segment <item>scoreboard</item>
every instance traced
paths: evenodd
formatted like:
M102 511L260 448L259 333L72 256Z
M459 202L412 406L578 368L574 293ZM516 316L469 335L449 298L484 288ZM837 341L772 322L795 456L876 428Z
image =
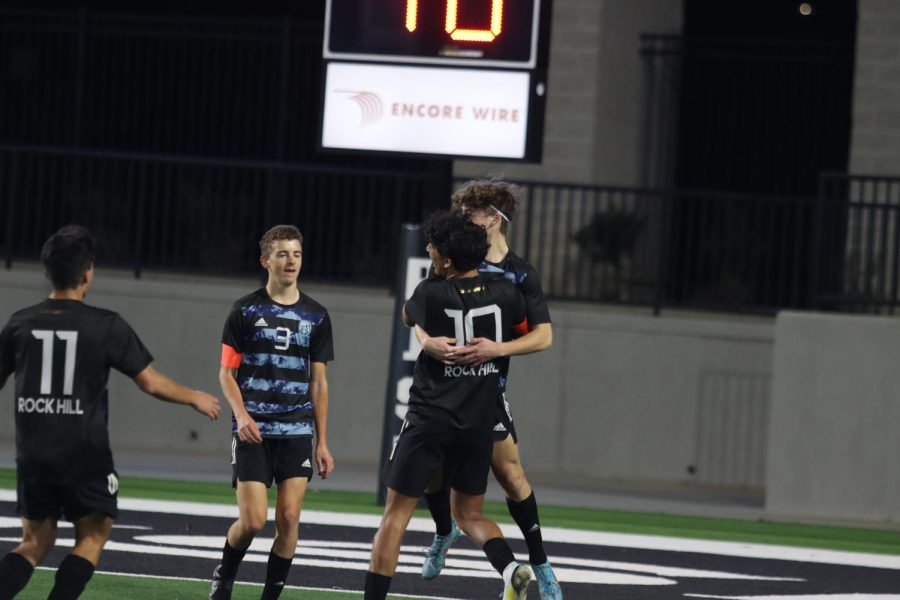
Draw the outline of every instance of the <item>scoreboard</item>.
M365 151L465 158L479 158L540 162L543 137L551 0L327 0L323 55L325 73L321 145L323 149Z

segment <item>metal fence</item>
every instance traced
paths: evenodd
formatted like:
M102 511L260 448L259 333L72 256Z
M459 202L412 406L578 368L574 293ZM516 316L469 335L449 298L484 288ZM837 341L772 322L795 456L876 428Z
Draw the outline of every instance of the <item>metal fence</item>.
M523 198L509 233L512 250L535 264L550 299L762 313L789 308L893 313L900 300L900 179L824 174L818 199L527 182L520 182ZM229 275L258 273L255 243L262 231L276 222L295 222L305 234L305 276L312 280L389 287L396 259L397 232L402 223L423 221L426 197L449 196L449 190L434 190L435 180L429 173L246 161L177 158L151 155L0 145L0 244L8 267L16 260L37 260L42 241L61 224L78 221L94 230L100 241L98 264L132 269L137 277L145 269L187 273Z
M259 273L256 242L264 230L278 222L296 223L305 235L305 276L317 280L380 286L388 282L395 266L397 235L401 222L420 222L424 198L430 192L428 174L244 161L178 159L148 155L51 149L0 147L0 240L8 268L14 260L37 260L43 239L67 222L79 222L93 230L98 238L98 265L133 269L136 277L145 269L223 275ZM388 196L391 202L377 201Z
M815 253L812 258L811 285L817 292L813 303L816 308L855 312L886 313L893 314L900 304L900 177L853 176L844 174L823 174L820 180L820 191L815 218L817 235Z

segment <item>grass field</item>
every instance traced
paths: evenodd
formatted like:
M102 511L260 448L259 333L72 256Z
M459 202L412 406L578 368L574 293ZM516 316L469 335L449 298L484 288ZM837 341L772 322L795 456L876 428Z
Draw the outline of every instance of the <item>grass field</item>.
M803 547L900 555L900 531L746 520L693 517L565 507L541 506L541 520L545 527L558 527L575 529L786 545ZM120 599L125 588L129 600L142 600L202 598L208 593L208 582L202 581L159 579L97 574L91 585L91 598L102 600ZM120 481L120 496L125 497L228 504L234 503L233 493L228 485L122 477ZM322 491L310 489L303 509L372 514L382 513L373 493ZM358 598L359 594L313 590L289 590L281 596L288 600L336 600ZM53 570L37 570L26 592L18 597L24 600L45 598L52 584ZM497 502L488 502L485 511L499 522L511 523L505 504ZM236 589L234 600L258 598L259 587L248 585ZM15 472L8 469L0 469L0 488L15 489ZM427 516L423 510L418 516Z
M766 543L804 547L900 555L900 531L748 520L676 516L620 511L548 506L541 505L541 521L544 526L600 531L683 537L700 539ZM217 483L202 483L123 477L120 481L120 497L126 497L231 504L235 502L231 487ZM371 514L381 514L382 508L377 505L375 493L324 491L309 489L304 504L304 509ZM486 502L486 513L499 522L512 524L505 503ZM15 471L0 468L0 488L15 489ZM428 517L426 511L417 511L417 516Z

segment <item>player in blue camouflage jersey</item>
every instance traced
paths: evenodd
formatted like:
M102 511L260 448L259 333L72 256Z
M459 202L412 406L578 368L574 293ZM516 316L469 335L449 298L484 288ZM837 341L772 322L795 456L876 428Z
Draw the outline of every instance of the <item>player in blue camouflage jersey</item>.
M332 327L326 308L298 289L298 277L302 262L302 236L294 226L280 225L269 230L260 241L261 263L269 274L266 286L236 301L223 329L220 380L224 395L232 409L232 483L236 490L240 518L229 528L221 561L214 571L209 600L229 600L237 570L249 545L266 523L268 507L267 489L274 481L278 488L275 511L276 536L269 556L262 600L278 599L285 583L297 545L299 516L306 489L315 469L323 479L331 473L335 465L327 444L328 389L326 363L333 359ZM313 452L312 438L315 433L316 445Z
M519 196L519 188L506 182L491 180L477 180L466 183L453 194L451 201L454 210L464 214L474 223L484 226L488 236L489 248L485 259L478 268L481 273L499 273L514 283L525 298L530 331L520 338L500 343L488 338L475 338L464 340L430 337L418 326L416 332L425 352L444 363L458 365L478 365L500 357L516 356L546 350L552 345L552 329L550 316L538 275L534 267L511 251L506 235L509 224L514 218ZM507 497L508 510L524 536L529 552L529 559L537 579L541 600L562 600L562 592L543 546L536 500L521 463L517 436L506 395L506 378L498 391L492 470ZM449 490L433 485L426 491L425 498L436 524L436 534L432 546L428 549L422 571L423 578L432 579L440 573L450 546L461 534L451 516Z

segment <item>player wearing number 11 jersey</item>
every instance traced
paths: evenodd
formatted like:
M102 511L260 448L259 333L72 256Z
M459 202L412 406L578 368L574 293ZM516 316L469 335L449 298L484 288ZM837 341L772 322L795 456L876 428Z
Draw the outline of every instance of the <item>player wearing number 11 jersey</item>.
M80 226L65 226L48 239L42 250L42 261L54 288L46 301L15 313L0 334L0 389L10 374L15 373L14 411L16 420L17 510L22 518L23 542L0 561L0 600L12 599L27 583L35 567L55 544L57 522L62 516L74 524L76 542L73 550L61 563L49 598L55 600L77 598L91 577L117 513L118 485L109 444L107 383L110 367L132 378L141 390L163 400L189 405L213 420L219 415L219 401L208 394L188 389L163 376L150 365L152 358L131 327L116 313L86 305L83 300L93 280L94 240L88 231Z

